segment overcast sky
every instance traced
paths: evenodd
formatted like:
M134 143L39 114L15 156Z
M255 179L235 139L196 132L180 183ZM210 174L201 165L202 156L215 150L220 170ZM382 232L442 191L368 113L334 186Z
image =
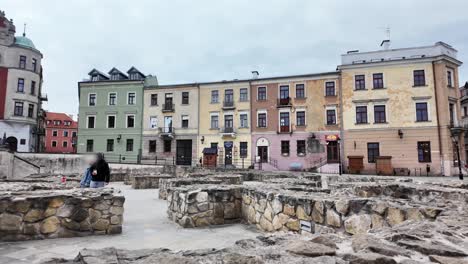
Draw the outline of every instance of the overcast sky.
M161 84L248 78L252 70L258 70L261 76L284 75L333 71L340 62L340 54L356 49L363 51L376 50L385 35L385 27L390 25L392 48L427 45L440 41L448 43L458 50L459 60L468 62L468 15L468 0L444 0L341 1L297 0L202 0L196 1L164 0L0 0L0 9L5 11L8 18L12 18L17 28L17 35L22 34L23 24L27 23L27 35L44 55L44 90L49 96L48 110L76 114L78 110L77 82L83 79L93 67L107 73L114 66L125 72L133 65L146 74L156 74ZM460 67L461 84L468 80L468 67Z

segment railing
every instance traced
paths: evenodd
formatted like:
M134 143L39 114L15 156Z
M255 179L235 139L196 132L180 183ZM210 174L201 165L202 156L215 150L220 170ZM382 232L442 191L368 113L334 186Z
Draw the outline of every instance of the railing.
M39 96L39 99L42 101L48 101L48 97L47 94L43 93L42 92Z
M169 127L159 127L159 132L163 134L172 134L174 132L174 128L171 126Z
M280 126L280 131L278 132L283 133L287 133L291 132L290 126L288 125L286 126Z
M285 106L290 106L291 104L291 98L289 97L285 98L282 98L277 100L277 105L278 107Z
M107 162L114 163L121 163L140 164L141 162L141 156L138 154L120 154L106 153L105 152L104 157Z
M235 131L233 127L224 127L220 129L220 133L224 133L229 134L235 133Z
M224 101L223 104L223 108L234 108L234 101Z
M169 104L163 104L162 107L162 112L173 112L175 108L175 105L171 103L167 103Z

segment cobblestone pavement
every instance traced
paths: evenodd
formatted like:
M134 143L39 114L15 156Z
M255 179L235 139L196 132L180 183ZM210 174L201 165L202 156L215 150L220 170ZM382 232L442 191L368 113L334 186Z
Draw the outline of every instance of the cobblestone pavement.
M86 248L97 249L107 247L112 247L128 249L138 249L163 247L175 250L183 250L209 248L220 248L232 246L237 240L257 237L258 234L254 227L249 227L245 225L230 225L199 229L184 229L169 220L166 213L166 201L157 199L157 191L153 189L145 190L133 190L129 186L118 183L110 185L121 189L126 197L124 219L124 227L122 235L108 236L97 236L76 238L54 239L9 243L0 243L0 264L26 264L39 263L49 258L74 258L81 249Z

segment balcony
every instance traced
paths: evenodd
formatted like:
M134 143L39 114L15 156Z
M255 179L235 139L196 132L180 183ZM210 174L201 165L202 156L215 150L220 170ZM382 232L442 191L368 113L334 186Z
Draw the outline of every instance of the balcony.
M159 129L159 133L160 137L167 139L171 139L174 138L174 128L172 127L160 127Z
M466 88L464 88L460 90L460 97L462 102L468 99L468 89Z
M289 107L293 106L291 105L292 101L291 103L291 98L289 97L285 98L282 98L277 100L277 106L278 108L283 107Z
M225 110L231 110L235 109L234 101L225 101L224 100L222 109Z
M224 127L220 129L220 134L224 137L231 137L235 138L236 136L236 132L233 127Z
M47 94L43 93L42 93L38 96L40 101L48 101L48 99Z
M170 103L165 103L167 104L163 104L162 107L162 111L163 113L170 112L174 112L175 108L174 104Z
M289 125L284 125L286 126L280 126L279 133L291 133L291 129Z

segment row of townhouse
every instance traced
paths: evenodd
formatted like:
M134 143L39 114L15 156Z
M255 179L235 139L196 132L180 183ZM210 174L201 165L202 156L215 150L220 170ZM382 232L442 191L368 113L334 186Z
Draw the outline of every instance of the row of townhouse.
M442 41L430 46L399 49L386 48L372 52L352 51L342 55L342 62L336 71L312 74L262 78L254 71L250 79L170 85L160 85L155 76L146 76L133 67L125 74L114 68L107 74L94 70L89 73L91 79L78 83L80 99L78 143L78 152L104 152L109 159L122 162L139 162L146 160L172 160L179 165L195 165L202 161L204 151L215 149L217 166L248 167L254 163L267 170L281 170L317 168L338 171L340 162L344 171L352 170L355 161L360 159L359 173L376 173L376 159L385 158L391 161L392 168L400 168L412 174L451 175L455 173L456 145L464 146L462 131L459 124L460 109L458 83L458 68L462 63L456 59L457 51Z

